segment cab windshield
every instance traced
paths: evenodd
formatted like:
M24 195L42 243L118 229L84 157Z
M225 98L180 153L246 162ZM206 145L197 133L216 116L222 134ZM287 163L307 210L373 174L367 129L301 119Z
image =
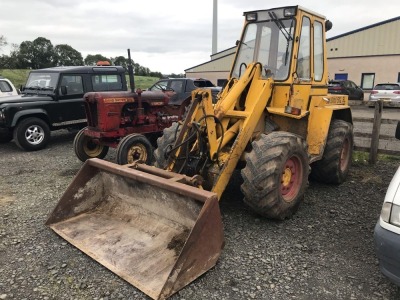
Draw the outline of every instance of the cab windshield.
M242 40L238 42L238 54L232 72L231 77L239 78L245 71L247 66L251 63L256 62L260 62L263 67L263 79L273 75L274 80L284 80L288 78L291 60L291 56L293 45L293 37L294 27L296 23L293 18L284 18L278 19L274 13L269 13L269 19L260 22L250 23L246 26Z

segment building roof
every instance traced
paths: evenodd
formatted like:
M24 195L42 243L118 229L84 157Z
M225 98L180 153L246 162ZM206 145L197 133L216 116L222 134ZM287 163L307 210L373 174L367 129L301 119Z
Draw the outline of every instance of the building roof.
M366 26L355 30L344 33L328 39L326 41L328 42L339 38L353 34L359 32L370 29L374 27L380 26L385 24L399 20L400 20L400 16L398 17L392 18L390 19Z

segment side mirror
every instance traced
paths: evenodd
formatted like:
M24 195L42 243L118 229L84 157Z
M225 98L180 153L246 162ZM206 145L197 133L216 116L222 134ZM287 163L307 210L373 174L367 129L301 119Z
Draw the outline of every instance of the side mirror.
M328 30L332 29L333 25L331 21L327 20L325 22L325 32L330 31Z
M61 89L61 93L62 95L66 95L67 93L67 87L65 86L61 86L60 89Z

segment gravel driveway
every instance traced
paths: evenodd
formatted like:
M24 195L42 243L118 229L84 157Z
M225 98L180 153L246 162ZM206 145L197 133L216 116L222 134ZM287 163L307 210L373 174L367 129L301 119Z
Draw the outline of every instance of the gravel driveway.
M311 182L304 200L298 212L292 219L280 222L260 218L242 203L238 177L234 179L222 198L221 205L226 244L218 263L214 268L176 294L171 299L377 299L400 299L400 290L380 274L373 248L373 229L378 217L388 184L400 161L379 161L377 165L370 166L364 162L355 162L347 182L338 187ZM75 156L72 149L73 133L62 131L55 133L47 149L37 152L22 152L12 143L0 145L0 299L148 299L145 295L66 242L44 225L46 219L82 164ZM113 160L115 155L112 151L105 159Z

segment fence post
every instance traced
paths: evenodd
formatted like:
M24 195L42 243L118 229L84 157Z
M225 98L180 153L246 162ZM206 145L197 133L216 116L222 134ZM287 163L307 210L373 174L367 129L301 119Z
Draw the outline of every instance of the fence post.
M383 100L379 99L380 100L377 100L375 104L375 108L373 126L371 137L371 144L369 156L369 164L375 164L377 160L378 149L379 143L379 138L380 132L381 122L383 107Z

